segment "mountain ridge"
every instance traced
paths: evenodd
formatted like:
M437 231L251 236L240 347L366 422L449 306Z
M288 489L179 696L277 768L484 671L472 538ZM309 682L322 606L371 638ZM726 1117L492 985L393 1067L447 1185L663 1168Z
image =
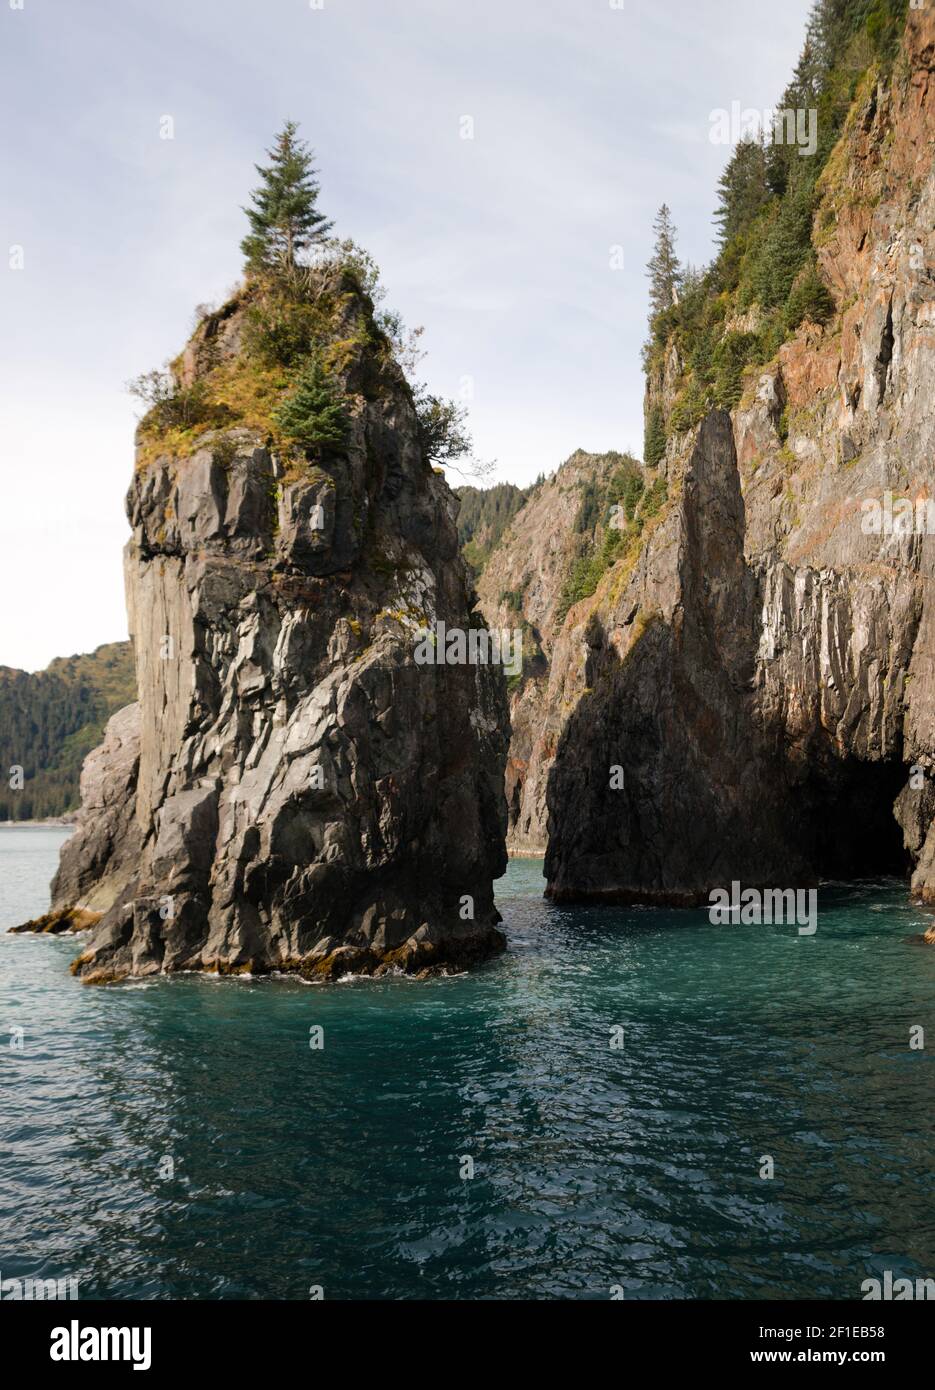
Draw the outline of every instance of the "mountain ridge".
M93 652L54 659L43 671L32 673L0 665L0 763L6 775L0 788L0 820L16 822L61 818L78 808L80 771L83 760L100 741L108 718L135 697L135 676L130 642L102 643ZM18 790L12 786L14 767L23 769L23 785Z

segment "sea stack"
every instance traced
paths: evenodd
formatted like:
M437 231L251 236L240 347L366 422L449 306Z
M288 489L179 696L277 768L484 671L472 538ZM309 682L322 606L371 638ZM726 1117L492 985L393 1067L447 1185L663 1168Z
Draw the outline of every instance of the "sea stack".
M505 869L503 776L509 725L503 671L493 664L416 664L418 635L438 623L465 631L475 624L473 588L458 550L455 500L431 457L413 395L379 324L360 264L344 248L274 284L248 281L222 308L204 316L138 431L136 468L126 503L133 534L125 553L127 602L137 670L140 707L118 716L85 784L96 805L86 804L57 882L53 909L67 912L90 902L102 914L72 968L87 983L186 970L238 974L279 971L328 980L345 973L418 972L464 966L503 948L492 884Z

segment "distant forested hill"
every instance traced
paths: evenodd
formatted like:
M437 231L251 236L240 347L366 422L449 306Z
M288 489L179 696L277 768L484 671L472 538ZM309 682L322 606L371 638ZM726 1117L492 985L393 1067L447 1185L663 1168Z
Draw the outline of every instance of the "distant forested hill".
M0 821L37 819L61 815L77 808L79 775L84 757L100 740L105 723L113 712L136 699L135 675L130 642L103 645L91 654L55 659L45 671L33 674L0 666ZM11 768L22 766L25 780L22 790L11 790Z
M458 517L459 538L464 557L479 577L491 552L497 545L509 523L544 479L540 478L533 486L524 489L505 483L482 489L466 486L454 489L461 505Z

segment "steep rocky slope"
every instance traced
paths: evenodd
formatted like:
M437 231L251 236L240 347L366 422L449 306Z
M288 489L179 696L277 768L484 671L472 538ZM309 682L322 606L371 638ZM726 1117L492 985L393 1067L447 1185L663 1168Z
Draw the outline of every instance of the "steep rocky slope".
M127 600L137 665L140 707L111 722L107 741L86 769L81 829L67 847L54 891L57 912L91 906L104 913L73 969L88 982L181 969L232 972L281 970L328 978L347 971L419 970L474 961L502 947L491 883L505 868L502 779L508 721L502 672L493 666L421 665L414 660L418 630L441 619L450 629L471 627L472 588L458 553L454 498L424 456L413 399L352 269L331 258L282 298L250 287L203 321L174 369L170 416L161 402L140 427L136 469L126 503L133 533L126 554ZM316 399L339 403L347 424L344 441L299 448L282 434L277 413L304 360L314 357ZM292 357L300 340L299 367L282 366L283 341ZM111 806L106 826L94 812L101 801Z
M490 554L499 544L511 521L533 492L534 488L520 488L508 483L500 483L489 487L459 486L455 492L458 502L458 536L464 558L477 576L481 574Z
M566 711L560 698L550 697L550 675L553 652L569 606L569 579L589 547L599 554L609 525L608 508L614 476L630 462L621 453L591 454L578 449L551 477L538 484L490 555L477 586L482 613L490 627L518 627L523 633L524 665L521 679L510 683L511 742L506 775L506 791L509 814L508 847L515 854L544 855L547 838L546 785Z
M619 563L569 616L553 652L551 709L570 706L549 783L548 891L557 899L598 897L688 903L737 878L752 886L812 884L822 875L909 870L916 895L935 903L935 541L923 504L935 496L935 176L935 12L910 10L902 51L889 76L862 83L823 187L813 237L822 279L834 295L835 311L823 328L807 320L766 366L745 374L740 401L731 412L713 411L695 431L671 429L664 463L669 499L632 569ZM672 410L684 365L671 343L650 389L651 403ZM868 503L887 503L911 501L917 520L904 532L870 532Z

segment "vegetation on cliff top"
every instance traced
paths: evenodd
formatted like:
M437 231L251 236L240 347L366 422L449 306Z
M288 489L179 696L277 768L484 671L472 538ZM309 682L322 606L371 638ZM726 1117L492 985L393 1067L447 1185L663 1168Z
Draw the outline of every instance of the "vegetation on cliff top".
M112 714L137 698L134 662L129 641L101 646L91 654L55 659L46 670L35 674L0 667L0 764L6 772L0 790L0 820L24 820L60 816L77 808L80 770L85 756L101 742L104 726ZM23 768L23 789L12 789L9 769Z
M809 19L804 47L791 82L777 110L813 114L814 150L804 157L796 140L772 141L751 132L737 145L720 182L716 219L721 247L713 263L701 272L673 265L675 232L665 208L657 219L655 252L650 267L652 285L649 336L643 355L648 385L645 456L650 465L663 457L667 435L694 427L712 407L733 408L741 398L745 370L768 363L804 320L825 324L836 314L834 299L820 276L815 255L816 239L833 215L829 163L855 101L869 100L875 80L888 74L897 50L910 0L816 0ZM667 353L675 347L681 370L672 407L664 412L661 387Z
M254 273L294 267L310 247L323 241L332 225L317 208L319 189L311 150L297 136L297 123L287 120L269 152L269 166L255 165L261 181L251 195L252 206L245 210L251 230L241 244L248 270Z
M490 467L473 459L465 408L432 393L416 376L421 328L408 333L399 316L383 307L384 293L373 258L352 242L326 236L332 225L317 208L319 189L311 150L298 137L295 122L286 122L269 153L269 164L256 166L260 179L246 211L251 230L242 243L245 280L221 309L204 308L185 352L164 368L139 375L128 387L147 407L138 431L140 463L166 452L182 458L194 452L209 432L243 426L265 438L294 467L345 447L350 420L364 401L377 399L406 380L415 412L425 464L463 465L464 471L482 474ZM235 341L224 343L225 329L232 320L239 324Z
M631 454L609 451L599 455L572 455L569 464L584 456L594 471L577 480L578 504L566 549L567 567L555 614L556 625L560 627L572 605L594 593L606 573L621 561L627 574L638 556L646 532L662 514L668 495L664 477L650 475ZM463 555L479 575L498 546L511 544L509 530L514 518L547 481L542 474L530 488L520 489L505 483L488 489L460 488L459 533ZM524 625L523 607L530 574L515 588L501 591L498 602L510 609ZM544 660L534 633L530 630L532 660L523 675L538 672ZM560 470L558 477L561 491L568 491Z
M613 471L604 483L593 479L584 485L574 525L574 549L572 562L564 582L555 620L560 624L574 604L594 593L605 573L620 560L630 564L639 553L644 529L648 521L659 513L667 498L665 481L661 476L648 483L640 462L631 455L614 453L603 457L614 461Z
M318 355L311 355L297 376L294 388L272 411L272 418L283 434L307 450L340 449L347 439L348 420L345 408Z

